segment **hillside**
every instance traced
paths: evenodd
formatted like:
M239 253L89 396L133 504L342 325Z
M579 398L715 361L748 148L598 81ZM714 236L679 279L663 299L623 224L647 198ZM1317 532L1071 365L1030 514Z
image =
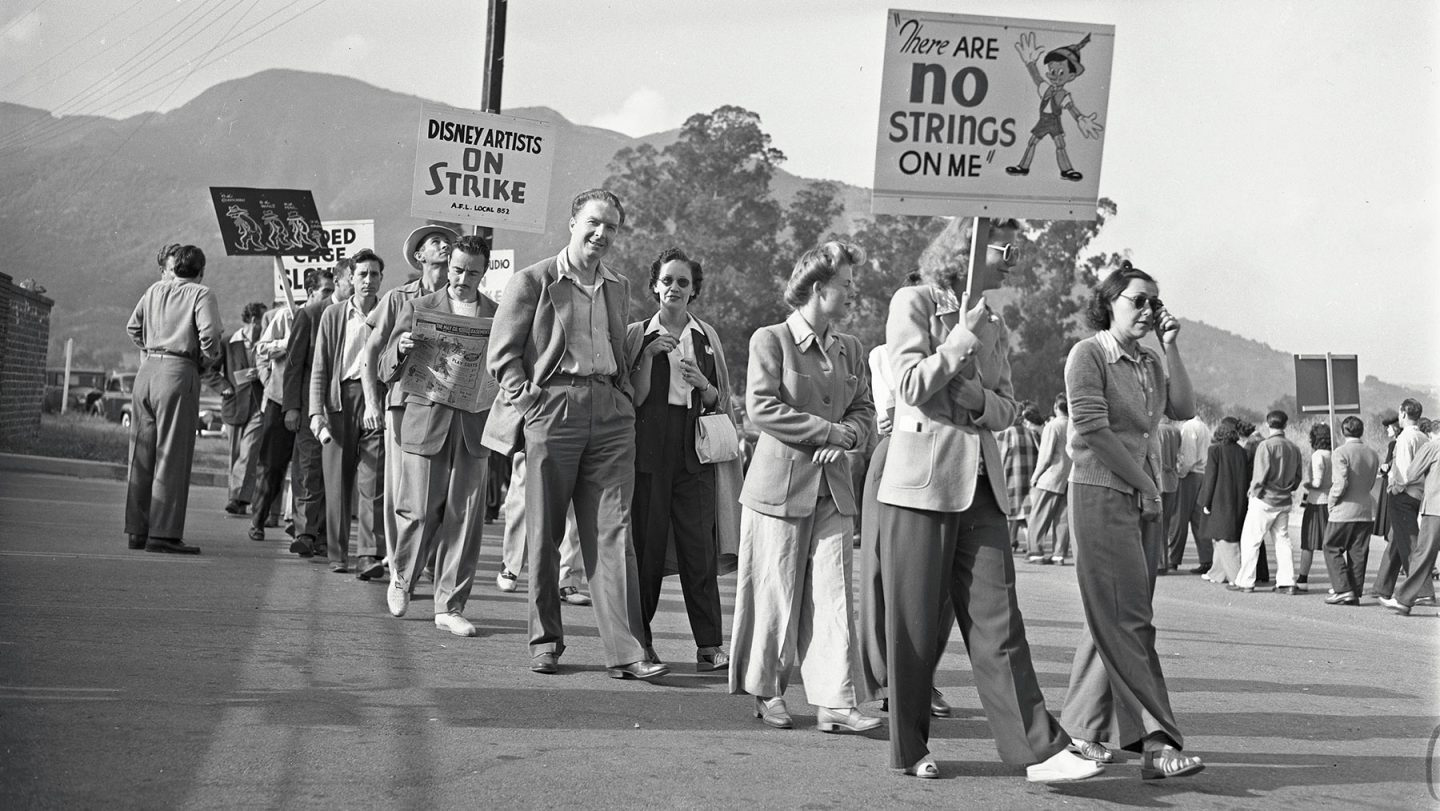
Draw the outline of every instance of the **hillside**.
M269 260L225 257L207 190L210 185L311 188L322 216L335 219L374 218L379 253L390 261L387 287L403 282L407 269L397 251L406 233L419 222L408 215L415 132L422 100L342 77L275 69L215 86L176 110L124 119L68 118L58 121L42 110L0 103L0 240L8 248L0 269L17 279L36 278L57 302L52 321L52 358L60 358L65 337L76 338L78 362L109 367L135 363L123 326L139 294L157 277L153 257L160 244L173 241L197 243L211 260L205 281L216 291L228 323L245 302L271 298ZM496 247L515 249L522 265L557 249L567 238L568 200L573 192L603 182L612 156L622 148L646 142L661 149L678 137L674 130L637 138L571 122L554 110L540 107L506 110L507 114L553 122L557 129L557 148L547 234L497 233ZM1199 322L1187 322L1187 357L1198 388L1217 401L1260 410L1294 389L1290 355ZM1410 390L1371 379L1361 389L1367 411L1393 407ZM869 212L868 189L844 185L845 214L834 228L844 233ZM809 180L781 171L773 179L774 196L784 204ZM23 151L9 146L5 135L23 127L46 135Z

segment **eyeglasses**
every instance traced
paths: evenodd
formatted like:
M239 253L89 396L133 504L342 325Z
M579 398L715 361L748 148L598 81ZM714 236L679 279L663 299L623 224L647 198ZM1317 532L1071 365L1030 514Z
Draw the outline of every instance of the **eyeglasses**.
M1138 293L1133 296L1129 296L1122 294L1119 296L1128 300L1138 309L1150 309L1155 312L1159 312L1164 306L1160 298L1157 296L1145 293Z
M661 285L668 287L674 286L683 289L688 289L691 285L691 280L683 277L661 276L658 280Z
M1018 254L1018 247L1012 243L1006 243L1004 244L988 244L987 247L992 250L999 251L1001 255L1002 261L1009 261Z

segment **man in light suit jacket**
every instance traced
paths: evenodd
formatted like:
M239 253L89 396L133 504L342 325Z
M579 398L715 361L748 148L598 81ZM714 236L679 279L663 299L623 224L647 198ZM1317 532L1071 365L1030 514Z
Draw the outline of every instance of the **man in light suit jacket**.
M1368 561L1368 545L1376 505L1370 491L1375 482L1380 464L1378 454L1361 442L1364 426L1363 420L1355 416L1347 416L1340 426L1345 441L1332 451L1332 487L1330 491L1329 523L1324 542L1324 551L1334 593L1325 602L1334 605L1359 605Z
M629 540L630 507L634 485L635 414L623 347L628 320L629 283L601 263L624 220L623 207L614 193L592 188L572 200L569 244L557 255L517 272L506 287L489 346L488 367L502 391L486 431L486 445L509 454L523 442L527 457L526 503L528 552L531 578L529 623L532 672L554 674L565 647L558 581L558 541L563 535L567 507L573 500L581 545L609 674L615 678L651 678L669 672L665 665L648 663L641 639L644 635L636 559Z
M377 303L384 265L383 260L367 248L356 254L351 261L351 296L325 307L320 319L311 368L308 417L312 434L322 438L322 466L325 490L326 538L332 571L342 573L349 570L350 517L357 492L359 501L358 578L365 581L383 574L383 478L384 450L383 431L362 425L365 405L362 380L363 352L370 329L366 318Z
M475 637L477 628L463 614L472 586L484 523L488 452L481 440L490 406L483 398L474 412L435 402L411 391L403 391L404 413L401 420L399 492L394 495L397 535L387 604L392 615L402 617L408 608L409 597L431 547L435 552L435 626L458 636ZM446 288L404 303L390 340L380 359L381 379L393 388L400 387L406 359L419 343L412 332L419 316L428 313L455 315L475 319L478 327L496 314L496 303L478 290L489 262L490 246L481 236L469 235L456 240L449 256Z

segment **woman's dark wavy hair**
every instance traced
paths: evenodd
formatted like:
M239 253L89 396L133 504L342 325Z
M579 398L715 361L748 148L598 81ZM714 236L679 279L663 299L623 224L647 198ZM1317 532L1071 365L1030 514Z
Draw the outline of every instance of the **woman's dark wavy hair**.
M1129 260L1124 260L1120 266L1109 274L1093 291L1085 310L1085 319L1088 326L1096 331L1110 328L1113 313L1112 308L1113 301L1127 289L1131 282L1137 279L1154 283L1154 278L1142 270L1133 266Z
M1235 417L1231 417L1227 416L1220 421L1212 435L1212 442L1219 443L1237 443L1239 439L1239 433L1237 429L1238 421Z
M1309 443L1313 450L1332 450L1332 440L1329 426L1324 423L1317 422L1310 427L1309 434Z
M703 271L700 262L692 259L680 249L676 247L670 247L661 251L652 264L651 268L649 286L652 297L658 301L659 296L654 289L659 280L661 268L670 261L678 261L687 265L691 271L692 283L692 295L690 301L692 303L699 298L703 285Z

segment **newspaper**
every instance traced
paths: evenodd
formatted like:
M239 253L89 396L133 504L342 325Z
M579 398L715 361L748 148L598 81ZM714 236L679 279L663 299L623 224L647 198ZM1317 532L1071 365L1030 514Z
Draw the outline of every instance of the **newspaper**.
M445 313L417 311L415 323L411 334L416 344L406 356L399 385L403 391L423 397L434 402L472 413L489 409L498 392L498 383L485 369L485 358L493 319L461 316Z

